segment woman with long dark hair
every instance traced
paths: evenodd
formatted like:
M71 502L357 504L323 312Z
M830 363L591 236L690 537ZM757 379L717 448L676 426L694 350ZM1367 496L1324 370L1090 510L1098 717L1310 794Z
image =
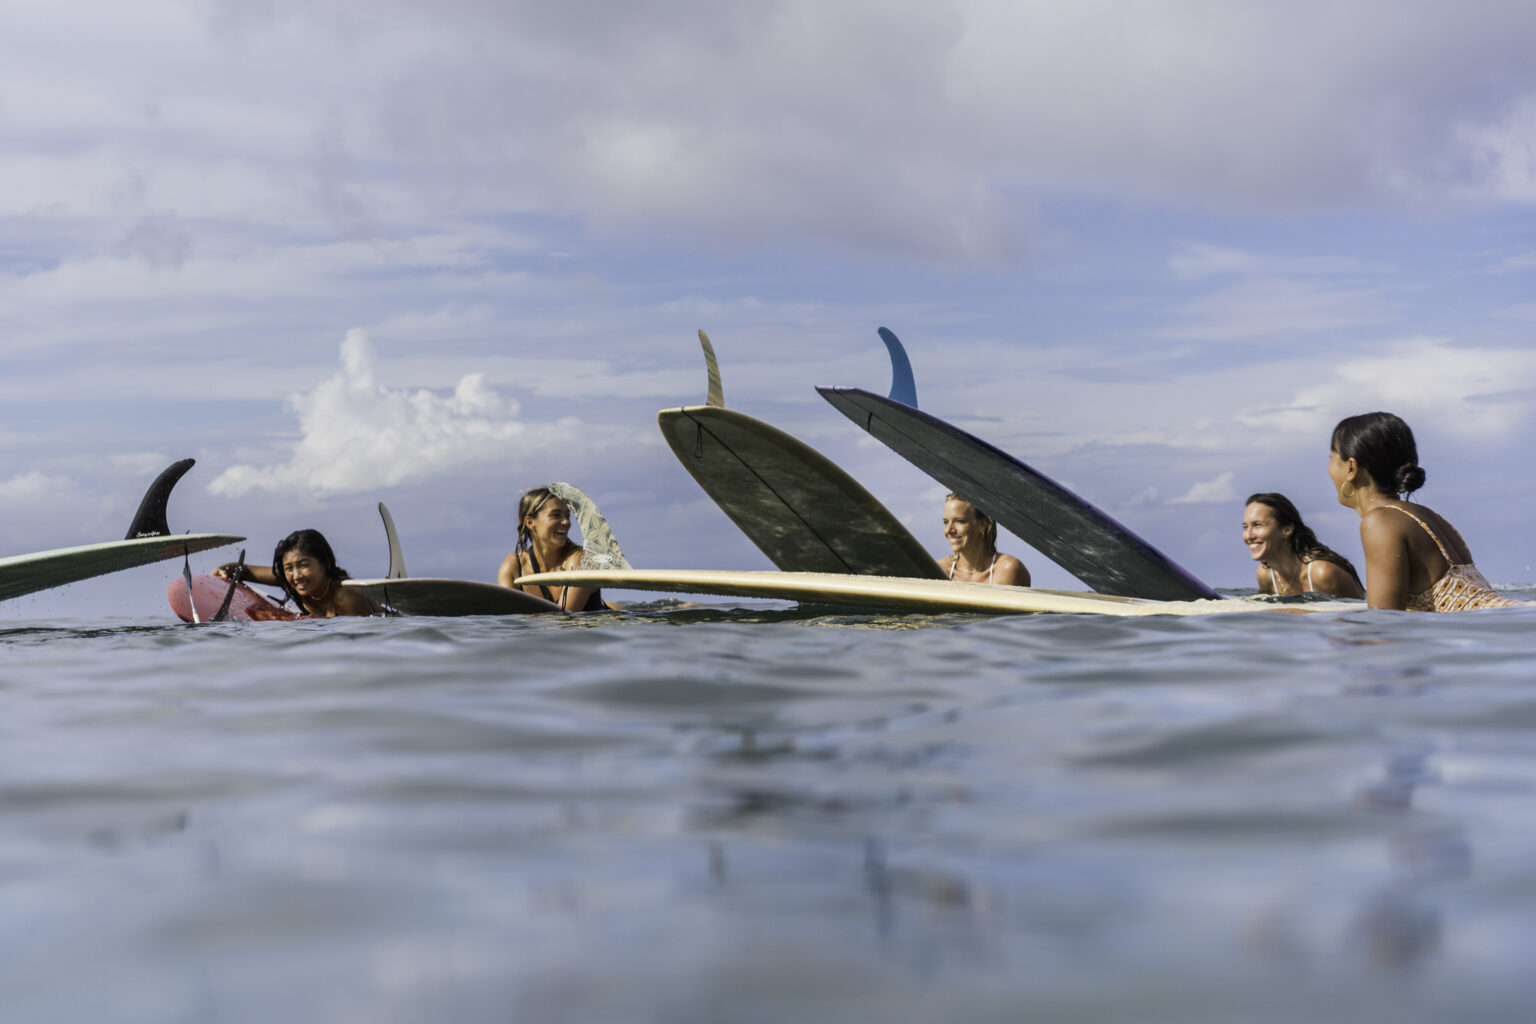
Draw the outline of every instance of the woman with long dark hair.
M378 605L363 593L342 586L342 581L349 578L348 573L337 565L336 557L326 538L318 530L302 529L287 535L275 548L271 567L248 565L244 567L243 579L264 585L281 587L300 614L312 617L368 616L383 614ZM216 568L212 574L227 578L235 568L234 562Z
M1418 465L1415 439L1406 422L1389 412L1372 412L1340 420L1332 435L1328 470L1340 503L1356 510L1361 517L1361 537L1365 556L1367 600L1370 607L1439 612L1514 606L1518 604L1498 594L1475 567L1469 548L1454 527L1432 509L1404 500L1426 482L1426 472Z
M1315 592L1339 597L1360 598L1366 595L1356 570L1347 559L1320 542L1312 529L1304 523L1295 505L1282 494L1266 492L1250 495L1245 502L1242 527L1243 539L1257 565L1256 576L1258 589L1263 593L1287 595Z

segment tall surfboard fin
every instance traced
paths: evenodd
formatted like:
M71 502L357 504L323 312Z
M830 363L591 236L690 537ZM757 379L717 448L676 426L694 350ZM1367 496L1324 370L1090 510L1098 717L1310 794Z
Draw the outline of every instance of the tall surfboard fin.
M892 367L892 382L889 397L893 400L914 408L918 407L914 376L910 362L902 344L894 333L882 326L878 328L878 333L888 350Z
M389 564L386 579L402 579L407 578L407 572L403 560L403 555L396 528L392 517L384 502L378 502L378 510L382 519L387 539L389 554Z
M179 461L166 468L154 481L143 496L141 503L124 539L129 540L150 537L167 536L171 534L167 520L167 503L171 492L178 481L195 463L194 459L188 458Z
M723 386L716 356L710 340L704 330L699 329L698 334L706 361L707 375L707 390L706 405L715 407L724 408L725 404L723 398Z
M596 505L584 492L569 483L555 482L548 485L549 490L569 506L580 530L584 551L580 567L588 569L627 570L631 568L609 526Z

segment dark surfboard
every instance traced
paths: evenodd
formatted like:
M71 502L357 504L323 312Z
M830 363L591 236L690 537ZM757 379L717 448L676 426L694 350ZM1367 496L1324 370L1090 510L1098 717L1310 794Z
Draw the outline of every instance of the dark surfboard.
M452 579L416 577L344 581L344 586L362 592L378 603L400 614L416 616L456 616L561 613L562 609L554 603L534 594L486 582Z
M1108 515L1014 457L937 417L862 389L822 386L816 390L839 411L915 466L973 502L995 520L1099 593L1159 600L1182 600L1217 597L1213 590Z
M724 512L780 570L841 573L924 578L944 578L934 558L882 504L838 466L803 442L757 419L732 410L711 406L695 406L660 411L657 416L663 435L682 464Z

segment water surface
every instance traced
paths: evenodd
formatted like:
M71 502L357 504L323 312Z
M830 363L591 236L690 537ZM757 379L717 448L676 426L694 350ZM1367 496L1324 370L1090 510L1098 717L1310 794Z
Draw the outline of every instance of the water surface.
M934 1021L1506 1021L1527 1019L1536 991L1536 607L1442 617L1380 612L1163 618L817 615L782 606L657 606L580 618L359 620L198 626L159 620L0 623L0 1007L15 1021Z

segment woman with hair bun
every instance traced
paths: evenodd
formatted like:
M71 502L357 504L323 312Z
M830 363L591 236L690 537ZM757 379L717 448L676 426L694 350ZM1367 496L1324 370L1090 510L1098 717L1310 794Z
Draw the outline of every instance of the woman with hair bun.
M1495 592L1475 566L1466 543L1451 524L1429 508L1402 499L1423 486L1427 475L1418 464L1413 432L1403 420L1388 412L1374 412L1345 418L1333 429L1328 470L1340 503L1359 512L1365 558L1368 606L1374 608L1443 612L1519 605Z
M1321 543L1290 500L1279 493L1256 493L1246 499L1242 522L1243 539L1258 566L1256 570L1257 586L1261 593L1288 595L1315 592L1338 597L1360 598L1365 596L1364 588L1352 564L1344 557Z

